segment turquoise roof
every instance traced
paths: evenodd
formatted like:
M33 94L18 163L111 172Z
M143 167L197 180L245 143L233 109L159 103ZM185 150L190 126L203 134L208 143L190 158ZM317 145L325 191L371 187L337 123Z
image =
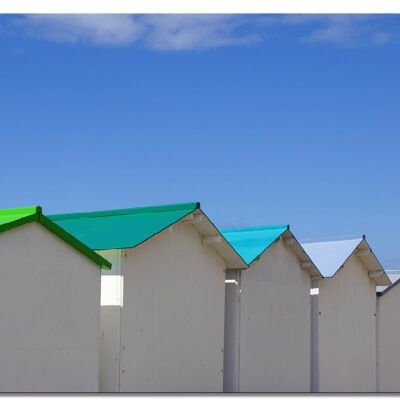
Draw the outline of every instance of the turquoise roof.
M266 226L230 229L225 229L221 230L222 234L229 243L239 254L245 261L245 262L249 264L253 261L273 243L286 231L289 229L289 225L275 225L271 226Z
M200 203L186 203L167 205L124 209L79 213L52 215L49 218L68 232L76 237L92 249L99 250L131 248L136 246L173 224L200 207Z

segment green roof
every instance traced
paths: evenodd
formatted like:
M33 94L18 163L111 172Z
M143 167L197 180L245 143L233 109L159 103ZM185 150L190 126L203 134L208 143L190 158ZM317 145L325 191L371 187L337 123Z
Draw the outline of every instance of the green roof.
M274 225L270 226L252 227L247 228L227 229L222 229L221 233L229 243L239 254L245 261L245 262L249 264L255 260L259 256L286 231L289 229L289 225Z
M42 214L42 209L38 206L33 206L29 207L25 207L4 209L0 209L0 233L5 232L6 231L31 222L37 222L64 241L100 266L109 269L111 268L111 263L96 253L86 245L64 230L54 223L48 218Z
M98 250L130 248L135 247L201 207L199 202L188 203L114 210L90 212L53 215L48 217L53 221L67 231L78 238L89 247Z

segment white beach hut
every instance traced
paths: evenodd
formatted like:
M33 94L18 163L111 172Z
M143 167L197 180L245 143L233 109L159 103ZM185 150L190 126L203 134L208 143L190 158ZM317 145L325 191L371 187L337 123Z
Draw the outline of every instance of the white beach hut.
M389 285L390 281L366 240L364 236L356 239L306 243L301 244L322 273L324 277L314 289L312 298L315 306L312 318L313 324L312 384L312 390L316 392L376 392L376 285Z
M61 215L52 217L55 222L112 261L113 269L102 275L102 309L101 390L111 392L222 392L223 382L225 270L247 268L247 264L227 242L202 211L199 202L164 206L147 207L99 212Z
M378 320L377 362L377 392L400 392L400 284L400 270L392 270L386 272L393 283L378 294L377 312Z
M318 270L292 234L287 225L221 230L224 236L251 267L247 270L227 271L226 291L225 338L224 380L224 392L310 392L310 344L311 340L310 319L310 291L312 279L322 278Z
M0 267L1 271L0 288L0 392L94 392L99 390L100 310L100 267L110 268L110 263L66 232L43 215L40 207L21 208L0 210Z

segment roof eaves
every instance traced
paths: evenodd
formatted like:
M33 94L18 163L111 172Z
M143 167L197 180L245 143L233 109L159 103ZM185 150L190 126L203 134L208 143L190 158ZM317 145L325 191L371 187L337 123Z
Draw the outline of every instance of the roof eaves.
M224 242L225 242L227 246L232 249L234 253L238 256L245 266L245 268L250 268L250 263L247 263L235 248L231 245L218 228L209 218L201 208L200 210L205 217L208 222L213 226L221 237ZM199 205L200 208L200 203L198 203Z
M256 262L273 244L280 240L281 237L287 232L288 232L293 236L291 232L290 233L290 229L289 225L274 225L273 227L277 229L282 229L287 228L283 231L270 243L256 256L248 263L250 267L252 263ZM266 227L265 225L264 227L260 227L250 228L249 229L243 228L243 232L245 230L253 230L253 231L265 229Z
M385 289L381 292L378 292L377 295L379 297L383 296L385 294L391 290L391 289L395 287L399 284L400 284L400 279L390 285Z
M287 231L286 231L282 233L289 232L291 236L294 240L296 244L296 246L305 257L309 263L310 261L312 265L312 270L316 273L312 274L309 272L311 277L313 278L317 278L322 279L324 278L322 274L317 266L313 261L309 255L307 253L296 237L291 231L289 225Z
M366 239L366 235L363 235L363 239L362 239L367 245L374 259L376 264L380 269L383 273L384 276L389 283L390 283L389 286L390 288L392 284L390 279L385 270L381 264L379 260L373 251Z
M325 278L332 278L343 268L350 258L354 255L357 250L359 245L364 241L368 247L371 253L374 258L376 263L378 266L383 272L383 273L387 279L387 280L391 281L390 280L381 264L380 263L373 251L366 239L366 235L364 233L359 239L359 243L355 246L353 250L340 266L338 268L333 275L329 276L325 276Z

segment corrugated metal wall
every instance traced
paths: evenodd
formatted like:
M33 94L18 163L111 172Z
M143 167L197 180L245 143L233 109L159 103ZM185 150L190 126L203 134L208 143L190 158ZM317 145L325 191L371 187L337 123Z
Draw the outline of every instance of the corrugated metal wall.
M319 295L319 388L320 392L376 392L376 288L374 282L369 279L367 270L356 256L352 256L346 263L344 268L340 269L333 278L324 279L320 282Z
M202 392L223 392L223 346L224 334L225 262L212 248L201 243L201 235L189 224L178 223L134 249L127 250L124 260L124 301L121 318L122 335L121 340L122 351L121 360L121 391Z
M310 293L311 281L308 272L300 268L300 262L291 250L279 241L274 244L263 254L258 262L253 263L252 268L241 273L240 326L240 351L239 392L310 392Z
M0 234L1 267L0 292L0 392L94 392L99 390L100 304L100 268L76 250L38 224L31 223Z
M381 392L400 392L400 303L400 285L397 285L379 298L379 331L378 354L378 390Z

